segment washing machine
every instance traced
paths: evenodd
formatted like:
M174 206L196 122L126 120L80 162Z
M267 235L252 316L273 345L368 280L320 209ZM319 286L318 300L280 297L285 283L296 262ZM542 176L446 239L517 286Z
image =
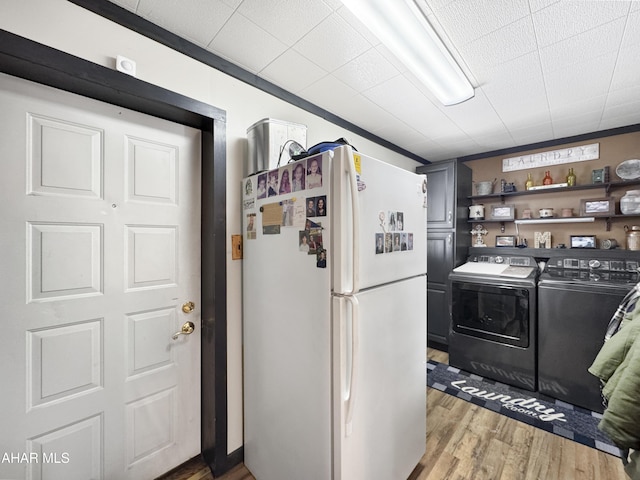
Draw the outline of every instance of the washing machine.
M538 388L540 392L562 401L600 413L604 411L600 390L600 381L587 371L604 343L604 336L609 322L623 298L639 280L638 260L615 258L608 258L604 255L595 253L592 258L573 258L568 250L567 255L550 259L538 280Z

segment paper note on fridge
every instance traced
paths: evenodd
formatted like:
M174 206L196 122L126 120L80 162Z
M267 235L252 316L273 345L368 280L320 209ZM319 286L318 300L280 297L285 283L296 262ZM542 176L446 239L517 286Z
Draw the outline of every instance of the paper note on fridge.
M283 211L282 206L278 203L272 203L270 204L266 204L261 207L262 215L262 221L263 227L266 226L281 225L282 221L282 217Z

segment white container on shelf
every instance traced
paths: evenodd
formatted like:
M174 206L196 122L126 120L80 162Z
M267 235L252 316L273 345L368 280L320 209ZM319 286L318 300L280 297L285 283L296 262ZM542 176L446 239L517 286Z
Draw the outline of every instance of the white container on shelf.
M622 214L629 215L636 214L640 214L640 190L630 190L621 198L620 203L620 209Z
M282 150L289 140L295 141L306 148L307 136L307 126L300 124L269 118L265 118L250 126L247 130L248 148L248 154L246 162L244 176L248 176L255 173L276 168ZM287 151L283 151L280 164L285 165L290 159Z

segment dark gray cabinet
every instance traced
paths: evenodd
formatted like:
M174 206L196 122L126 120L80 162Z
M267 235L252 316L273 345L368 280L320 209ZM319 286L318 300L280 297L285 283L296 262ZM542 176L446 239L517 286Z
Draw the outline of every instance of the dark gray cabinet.
M447 346L450 320L448 276L451 270L465 261L471 243L470 226L467 222L471 191L471 169L454 159L435 163L418 168L416 172L427 175L427 303L428 321L427 325L428 341Z

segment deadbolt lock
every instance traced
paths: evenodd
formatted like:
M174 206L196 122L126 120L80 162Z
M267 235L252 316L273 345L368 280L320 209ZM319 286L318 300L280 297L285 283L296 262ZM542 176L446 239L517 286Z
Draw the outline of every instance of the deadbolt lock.
M182 311L187 314L192 313L195 308L195 303L190 301L185 303L182 306Z

